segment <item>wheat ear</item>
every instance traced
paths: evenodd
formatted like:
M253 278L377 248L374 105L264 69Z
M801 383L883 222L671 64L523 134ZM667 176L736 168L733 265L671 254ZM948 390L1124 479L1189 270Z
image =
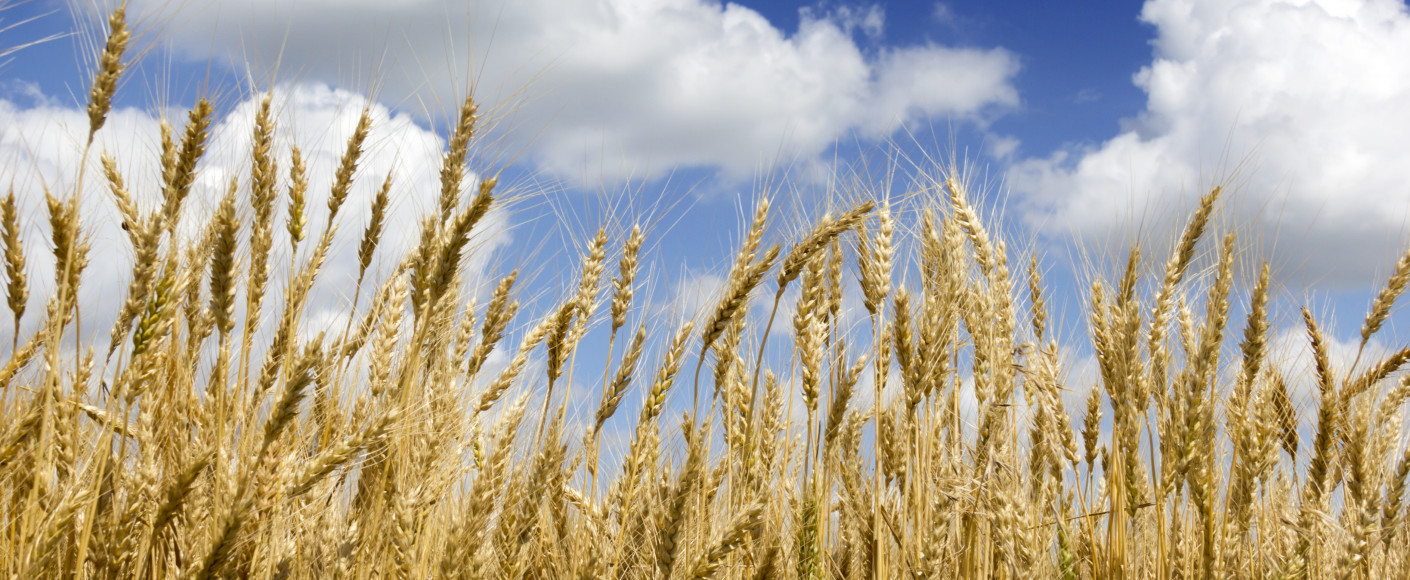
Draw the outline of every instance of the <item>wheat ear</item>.
M108 17L109 33L103 50L99 57L98 67L99 71L90 90L87 112L89 120L88 144L91 144L97 131L103 127L110 111L117 81L123 70L122 57L130 38L125 16L126 1L122 3Z
M7 304L14 317L14 335L12 339L12 354L18 350L18 338L20 330L20 323L26 309L28 298L28 287L26 277L26 259L20 233L17 204L12 187L7 196L0 205L0 240L4 245L5 271L7 278L6 292Z

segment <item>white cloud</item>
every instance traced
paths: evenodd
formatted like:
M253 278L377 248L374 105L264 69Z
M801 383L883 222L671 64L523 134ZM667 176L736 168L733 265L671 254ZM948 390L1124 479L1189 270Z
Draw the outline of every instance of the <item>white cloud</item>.
M1009 158L1016 153L1021 142L1018 138L1009 135L995 134L989 134L986 139L984 152L992 158L998 160L1004 160Z
M310 186L306 208L308 232L300 250L306 255L327 221L326 200L332 177L362 108L370 105L372 126L352 189L338 217L339 232L309 304L307 330L341 332L357 271L357 246L368 218L371 200L389 171L394 177L384 236L368 275L363 304L397 259L416 242L418 217L438 203L440 154L445 142L413 123L411 118L352 93L316 84L278 86L273 102L277 125L274 152L280 166L270 289L266 305L277 304L289 262L289 246L284 227L290 146L297 142L304 156ZM127 288L132 258L129 245L97 159L103 151L114 157L134 198L145 213L159 205L159 116L132 109L114 110L97 136L84 180L81 216L92 247L79 298L87 333L101 344ZM52 105L47 97L29 108L0 98L0 184L13 187L20 209L32 293L26 321L35 322L52 287L52 258L49 252L45 187L63 200L74 191L88 122L86 110ZM250 141L257 100L246 100L213 121L208 149L190 198L184 204L188 233L195 233L218 202L232 176L240 177L241 275L248 271L248 194ZM476 283L492 250L508 240L502 213L494 212L477 229L480 250L469 262L468 283ZM186 115L168 111L179 137ZM278 318L266 313L266 322Z
M864 7L860 6L839 5L829 8L823 3L818 7L824 9L825 15L821 17L817 16L818 10L812 7L805 7L798 9L803 18L815 20L822 19L830 20L838 24L846 33L850 34L855 30L860 30L870 39L875 40L880 39L884 31L885 17L885 11L883 6L879 4L873 4Z
M509 119L518 129L508 143L527 146L531 158L542 168L567 177L661 174L680 166L718 167L734 175L747 174L780 155L811 157L852 132L876 138L930 115L981 121L990 109L1015 106L1019 100L1011 81L1018 68L1016 57L1001 49L958 49L929 45L862 51L851 33L880 37L885 15L879 7L838 9L821 16L804 10L797 31L787 35L750 8L707 0L524 0L474 3L415 0L364 2L243 0L209 2L183 9L169 32L176 47L201 60L214 48L219 57L254 67L258 79L282 62L275 76L295 75L350 86L369 76L383 83L380 96L420 115L423 102L434 116L452 108L471 78L477 99L514 109ZM136 8L159 13L168 3L149 0L133 3Z
M931 17L935 22L943 24L950 24L958 20L953 10L949 5L944 2L936 2L932 8Z
M1157 28L1154 60L1134 77L1149 98L1144 112L1116 136L1097 146L1067 148L1045 159L1030 159L1013 166L1008 177L1031 219L1053 233L1108 236L1149 216L1188 208L1187 202L1245 158L1250 163L1237 174L1242 185L1232 204L1236 217L1255 230L1278 230L1275 259L1302 281L1349 285L1370 284L1370 272L1387 270L1404 242L1410 215L1410 152L1403 137L1410 131L1410 37L1410 16L1403 1L1386 0L1148 0L1141 18Z
M672 317L680 323L689 320L699 328L708 321L726 288L726 281L722 276L709 273L700 273L696 274L687 274L678 281L669 301L659 306L657 316Z

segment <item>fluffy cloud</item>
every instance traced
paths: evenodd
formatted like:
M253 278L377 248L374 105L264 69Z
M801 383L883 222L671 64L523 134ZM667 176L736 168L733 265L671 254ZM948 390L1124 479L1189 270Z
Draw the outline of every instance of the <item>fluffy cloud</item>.
M437 204L442 139L416 125L408 115L399 114L353 93L315 84L276 87L273 102L277 127L274 153L279 162L279 198L276 203L276 241L270 269L272 298L266 304L276 303L290 257L284 225L290 147L297 143L304 156L310 184L306 219L311 232L300 249L306 252L327 221L326 197L336 168L363 107L370 107L372 126L353 187L338 219L339 233L309 305L307 331L316 332L325 326L341 332L358 270L356 246L368 219L371 199L389 172L394 177L387 222L404 226L388 228L367 279L379 282L394 262L416 242L418 217ZM52 258L49 253L45 189L64 199L75 190L88 120L84 109L58 105L46 98L27 105L0 98L0 182L13 189L19 203L32 289L28 321L34 324L42 307L37 301L52 290ZM84 180L81 216L92 247L79 298L86 330L105 327L115 314L130 275L131 250L98 162L100 152L112 155L123 172L127 186L144 212L154 210L159 202L159 116L132 108L113 111L92 148ZM232 176L240 178L240 216L248 233L249 213L247 200L251 132L258 101L254 99L237 104L212 124L209 146L190 197L183 207L192 233L200 224L192 216L207 215L217 205ZM468 282L484 282L477 276L494 248L508 241L503 212L493 212L480 227ZM185 112L166 111L180 132Z
M1274 245L1274 258L1287 275L1308 282L1347 286L1371 283L1370 273L1388 269L1405 241L1410 212L1410 150L1404 145L1410 122L1410 15L1401 0L1148 0L1140 17L1157 28L1153 62L1135 75L1135 82L1149 95L1145 111L1116 136L1098 146L1069 148L1044 159L1030 159L1014 166L1008 176L1029 218L1053 233L1122 237L1125 228L1184 208L1204 188L1233 173L1239 186L1231 202L1235 216Z
M699 327L707 322L726 289L726 281L722 276L708 273L686 274L677 283L670 299L657 307L657 315L673 320L673 325L689 321Z
M885 17L878 7L803 12L797 32L785 34L752 9L708 0L521 0L498 2L275 0L223 0L184 8L169 32L176 46L194 58L205 59L212 49L238 66L250 65L258 78L295 75L348 86L373 76L384 100L435 118L454 105L468 84L485 103L502 105L517 129L508 143L525 147L538 166L564 176L660 175L680 166L712 167L740 176L776 159L782 146L786 156L812 157L846 134L882 137L899 126L935 115L982 121L989 110L1017 105L1017 93L1011 83L1018 67L1016 58L1002 49L953 48L931 45L863 50L854 36L879 37ZM133 7L158 12L167 8L167 2L142 0Z

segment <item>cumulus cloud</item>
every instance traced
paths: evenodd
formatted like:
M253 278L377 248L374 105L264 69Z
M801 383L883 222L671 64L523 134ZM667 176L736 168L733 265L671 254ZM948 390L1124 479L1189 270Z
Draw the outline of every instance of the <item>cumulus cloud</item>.
M1400 0L1148 0L1140 18L1156 27L1153 61L1133 78L1148 95L1146 109L1117 135L1099 145L1068 147L1046 158L1025 160L1010 168L1009 179L1029 219L1051 232L1111 237L1147 217L1189 208L1188 201L1247 161L1236 174L1239 187L1231 203L1235 216L1270 241L1286 277L1331 285L1358 286L1371 283L1370 273L1388 269L1405 241L1410 215L1410 152L1403 137L1410 132L1410 48L1410 14Z
M520 0L501 2L274 0L221 0L184 8L170 32L175 47L196 59L206 59L212 49L238 66L251 66L258 75L295 75L346 86L379 82L383 100L434 117L451 108L470 82L480 100L513 109L511 144L525 147L538 166L564 177L658 175L679 167L720 168L733 175L745 175L780 155L814 157L839 138L853 134L880 138L898 127L936 115L983 122L992 110L1016 106L1019 98L1011 82L1018 69L1017 58L1002 49L953 48L935 45L864 49L855 36L881 37L885 14L878 6L802 12L798 29L787 35L750 8L707 0ZM154 13L168 8L167 2L143 0L133 6Z
M318 84L279 85L272 95L277 127L274 152L279 164L279 198L276 203L276 241L270 269L275 303L290 256L284 225L290 149L296 143L304 156L310 184L307 206L308 235L301 249L306 252L327 221L326 197L336 167L363 108L369 106L372 125L355 183L338 217L339 233L310 303L306 331L342 330L358 269L356 247L368 218L371 200L388 174L393 176L388 224L416 224L420 215L437 204L442 139L415 124L409 115L395 112L353 93ZM113 112L95 141L83 182L81 217L92 247L79 298L86 330L99 327L101 340L125 293L132 260L131 250L98 162L100 152L113 156L142 212L152 211L160 204L159 125L162 114L122 108ZM85 109L58 105L43 97L27 105L0 98L0 182L13 189L21 211L25 248L29 261L32 296L46 296L52 289L52 258L48 251L48 227L44 196L46 189L63 200L75 191L88 121ZM190 236L204 223L194 217L207 215L218 203L232 177L240 178L240 214L243 224L241 253L249 252L243 237L249 230L248 185L251 131L258 101L253 99L235 105L212 123L209 145L190 198L183 204ZM474 284L493 249L509 240L502 213L494 212L480 227L466 282ZM415 227L389 227L367 278L378 281L416 241ZM166 115L181 131L185 112L167 111ZM248 256L242 256L242 273L248 266ZM31 325L38 314L25 315ZM42 310L32 302L29 313Z
M1269 342L1268 358L1273 368L1285 378L1294 405L1304 417L1319 406L1320 393L1314 355L1306 328L1299 326L1289 326L1273 333ZM1358 377L1374 365L1389 358L1396 350L1374 337L1366 345L1364 350L1360 350L1359 338L1345 340L1332 336L1324 336L1325 344L1333 375L1339 382L1351 377ZM1384 388L1399 378L1393 373L1391 379L1382 383L1379 388Z
M657 307L657 316L676 317L676 324L689 321L698 326L705 324L726 289L726 281L722 276L710 273L685 274L677 283L670 299Z

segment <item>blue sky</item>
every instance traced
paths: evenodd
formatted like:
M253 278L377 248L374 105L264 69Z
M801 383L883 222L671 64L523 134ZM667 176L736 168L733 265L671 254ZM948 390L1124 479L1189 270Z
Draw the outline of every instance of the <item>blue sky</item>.
M1145 97L1131 82L1131 76L1150 59L1151 26L1139 23L1140 5L1135 2L1105 1L1083 2L1040 2L1021 0L1003 0L988 2L895 2L883 4L886 16L882 45L899 45L925 43L979 47L1003 47L1013 52L1023 68L1013 81L1023 99L1021 108L995 120L995 128L1022 138L1024 149L1036 153L1047 152L1067 142L1103 140L1118 128L1119 119L1139 113ZM741 3L755 9L784 30L797 28L800 10L818 6L810 3L753 1Z
M658 282L649 292L662 305L701 304L725 268L764 168L783 157L793 192L780 217L794 225L828 172L875 153L890 139L907 155L961 156L977 164L987 181L980 202L998 214L1019 247L1031 240L1049 257L1060 314L1080 333L1082 285L1072 280L1073 247L1123 247L1136 233L1149 238L1151 267L1197 195L1221 178L1235 185L1224 214L1250 245L1249 256L1270 259L1287 305L1309 303L1337 317L1333 329L1345 340L1354 336L1369 299L1410 238L1410 18L1403 0L1150 0L1144 3L1007 0L987 2L845 2L641 0L439 2L431 0L223 0L182 5L158 0L130 0L144 57L120 91L120 113L101 140L141 184L155 140L156 115L176 116L200 94L215 94L222 116L215 171L238 171L249 117L249 94L276 85L287 116L284 144L298 142L325 175L362 103L374 103L380 116L356 205L388 171L397 174L404 234L433 178L437 142L433 131L470 83L498 123L472 165L500 168L521 188L547 188L551 194L519 203L482 267L497 273L519 264L537 271L540 299L567 283L574 247L610 214L653 220ZM0 72L0 178L14 182L32 219L41 218L37 179L62 182L63 150L86 88L92 36L78 35L23 49ZM6 24L38 18L0 34L0 47L97 25L89 1L32 0L0 13ZM90 288L123 280L121 268L98 269ZM1401 309L1386 332L1399 346L1407 320ZM346 296L325 288L328 318Z

